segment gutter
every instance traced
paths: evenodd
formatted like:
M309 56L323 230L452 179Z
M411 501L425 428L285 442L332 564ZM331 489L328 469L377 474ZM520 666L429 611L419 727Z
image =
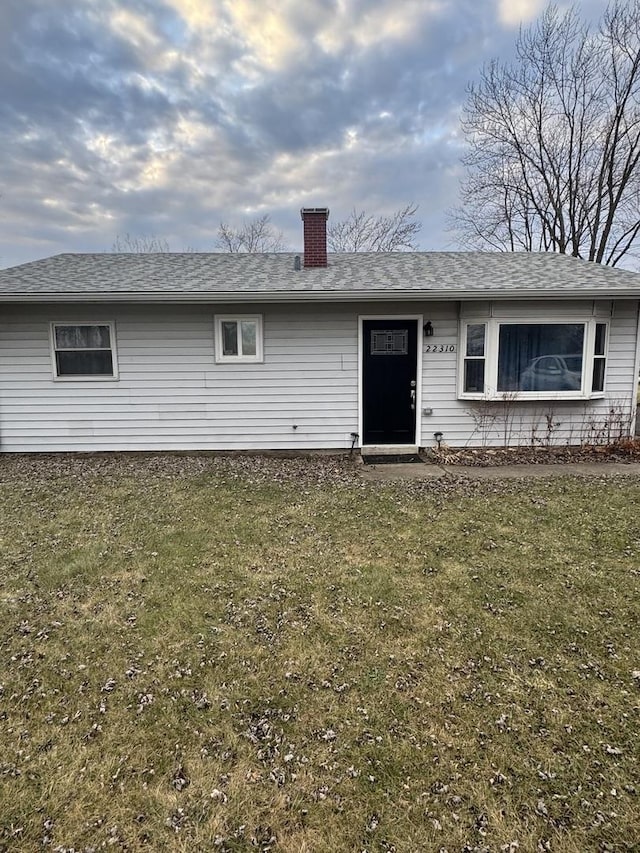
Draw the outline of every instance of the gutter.
M543 300L560 301L570 299L593 299L600 300L623 299L640 299L640 287L632 289L585 289L548 292L532 289L514 291L440 290L418 291L412 290L340 291L285 291L263 292L248 291L190 292L144 292L140 291L73 293L46 292L32 293L0 293L0 303L118 303L169 304L214 303L238 304L251 303L305 303L390 302L394 301L419 302L462 300L484 301L500 298L514 301L529 300Z

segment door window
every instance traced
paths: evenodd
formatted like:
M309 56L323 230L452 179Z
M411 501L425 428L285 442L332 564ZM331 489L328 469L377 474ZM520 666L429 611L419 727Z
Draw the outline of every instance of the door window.
M408 351L408 329L398 329L396 330L372 330L370 338L370 349L371 355L407 355Z

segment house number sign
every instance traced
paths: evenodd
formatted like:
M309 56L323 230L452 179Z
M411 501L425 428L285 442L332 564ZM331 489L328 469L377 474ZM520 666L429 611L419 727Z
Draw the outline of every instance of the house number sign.
M424 349L425 353L429 353L433 354L438 353L454 353L456 350L456 346L453 344L426 344Z

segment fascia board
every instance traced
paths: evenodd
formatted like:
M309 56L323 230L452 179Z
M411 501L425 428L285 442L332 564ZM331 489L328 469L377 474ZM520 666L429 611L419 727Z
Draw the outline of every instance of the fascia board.
M470 300L476 301L501 299L510 300L547 300L552 301L572 299L640 299L640 289L585 289L563 290L551 292L532 289L514 291L506 290L427 290L325 291L268 291L229 291L180 293L156 292L58 293L0 293L0 303L136 303L157 304L224 303L228 304L259 303L311 303L412 301L417 302L451 300L455 301Z

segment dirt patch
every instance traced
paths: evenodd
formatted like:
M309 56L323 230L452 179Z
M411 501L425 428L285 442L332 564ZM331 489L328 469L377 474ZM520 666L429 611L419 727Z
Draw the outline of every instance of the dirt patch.
M475 448L454 448L450 447L427 451L425 457L437 464L476 466L482 467L524 464L561 464L575 462L635 463L640 461L640 439L628 439L623 441L605 445L594 445L543 447Z

